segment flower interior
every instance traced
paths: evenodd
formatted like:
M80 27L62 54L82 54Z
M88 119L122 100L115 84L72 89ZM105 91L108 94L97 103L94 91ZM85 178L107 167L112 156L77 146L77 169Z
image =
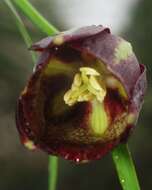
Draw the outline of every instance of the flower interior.
M99 143L112 140L118 136L124 131L126 124L127 108L126 104L127 94L121 82L111 73L107 69L104 63L103 63L96 58L86 53L80 53L75 50L68 50L66 55L66 49L63 50L57 50L56 55L50 58L49 62L45 67L40 79L41 98L45 98L43 107L45 115L44 115L46 123L45 124L47 129L46 132L49 136L49 141L54 142L52 141L63 143L80 144L80 143L85 145ZM37 100L40 105L41 100Z
M106 95L106 90L103 83L103 86L102 84L102 79L99 72L98 73L95 69L88 67L80 67L80 73L75 74L73 82L70 90L68 90L64 96L64 100L67 105L71 106L77 103L78 102L91 102L93 109L93 111L90 120L90 125L95 134L103 134L106 129L108 126L107 116L105 111L104 108L103 102ZM98 81L98 77L101 80L101 81Z

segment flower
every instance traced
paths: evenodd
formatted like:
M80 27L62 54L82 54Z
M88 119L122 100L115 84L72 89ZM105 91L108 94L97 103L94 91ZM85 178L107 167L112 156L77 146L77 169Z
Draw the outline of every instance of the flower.
M50 154L60 156L66 159L82 163L93 160L99 159L120 143L126 142L130 133L135 125L142 105L146 87L146 75L145 66L138 63L137 59L133 51L130 43L119 37L112 35L109 29L102 26L94 26L94 25L64 32L43 39L39 42L34 44L30 49L41 52L39 60L27 85L21 94L18 102L17 121L18 130L23 144L30 149L38 148Z

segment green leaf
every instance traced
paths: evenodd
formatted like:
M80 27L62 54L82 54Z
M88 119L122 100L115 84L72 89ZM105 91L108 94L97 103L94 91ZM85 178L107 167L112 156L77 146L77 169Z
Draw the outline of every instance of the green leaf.
M123 189L124 190L140 190L140 188L137 177L134 164L130 153L127 145L125 144L120 144L118 147L113 150L112 155L114 162L119 178L121 185Z
M29 47L32 45L32 41L29 34L28 33L24 25L24 24L21 19L19 15L13 5L11 1L9 0L4 0L7 5L12 12L16 19L15 20L18 28L28 48ZM35 63L37 59L36 60L36 55L35 53L31 51L31 54L33 62Z
M51 25L37 10L27 1L29 0L12 0L13 3L16 4L17 7L32 21L32 23L36 25L40 30L46 34L51 35L59 32L58 31L53 25Z

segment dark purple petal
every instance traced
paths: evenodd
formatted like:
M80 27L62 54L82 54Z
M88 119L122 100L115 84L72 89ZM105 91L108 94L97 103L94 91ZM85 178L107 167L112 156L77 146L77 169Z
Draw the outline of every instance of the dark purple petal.
M130 98L132 91L137 79L140 74L140 67L138 63L137 59L134 54L134 53L126 59L121 61L118 63L115 62L115 51L118 45L122 39L120 41L120 37L117 37L108 33L102 33L100 34L91 38L86 39L83 43L79 44L79 42L71 45L74 45L71 47L74 47L90 54L99 59L105 64L108 70L114 74L114 76L118 77L119 79L123 84Z
M135 112L139 113L140 110L142 106L144 98L145 92L146 94L147 85L146 72L146 68L145 66L141 64L140 66L141 72L141 73L138 78L135 85L134 86L133 92L132 95L131 103L130 108L130 112Z
M130 44L122 38L112 35L109 29L102 26L96 26L83 27L78 29L62 32L51 37L48 37L33 45L30 49L37 51L41 51L42 53L31 77L27 85L21 95L19 99L17 115L17 125L23 144L31 148L39 148L50 154L64 157L66 159L78 162L84 162L100 158L121 142L126 141L136 122L142 105L147 83L145 66L139 64ZM99 61L99 67L109 74L115 77L120 83L128 96L122 97L118 89L107 89L107 93L104 100L104 108L107 114L109 125L102 138L95 136L89 132L89 120L93 110L92 102L83 102L79 103L69 108L63 101L63 95L70 87L76 71L83 66L96 68L96 61ZM60 63L59 66L55 65L54 59ZM62 67L62 72L54 71ZM87 62L83 62L85 58ZM57 67L52 67L54 65Z
M93 25L92 26L88 26L77 29L73 29L68 31L62 32L52 37L53 36L45 38L38 42L32 45L31 49L33 50L40 51L44 51L42 50L47 49L54 48L54 46L58 46L58 44L56 44L55 45L54 40L58 38L62 38L64 44L66 43L70 43L70 42L78 40L78 41L82 39L83 41L86 38L99 34L104 32L109 33L110 33L110 31L109 29L104 27L101 25L97 26Z

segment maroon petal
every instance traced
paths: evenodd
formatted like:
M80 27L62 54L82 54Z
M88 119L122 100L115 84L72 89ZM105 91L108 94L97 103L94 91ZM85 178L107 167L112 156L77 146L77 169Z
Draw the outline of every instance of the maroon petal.
M97 26L93 25L92 26L88 26L77 29L73 29L68 31L62 32L53 36L45 38L38 42L32 45L31 49L34 50L39 51L43 51L45 49L49 49L55 47L53 46L58 46L58 44L55 44L55 39L60 38L64 39L63 40L63 44L72 42L78 40L78 41L82 39L83 41L86 38L99 34L104 32L109 33L110 33L110 31L109 29L104 27L101 25Z
M114 74L123 84L130 98L132 91L137 79L140 74L140 67L138 63L137 59L134 53L126 59L122 60L118 63L115 62L115 52L120 42L125 41L119 37L113 35L105 32L106 33L101 33L96 36L87 39L82 43L77 42L72 44L72 47L79 49L81 51L86 52L101 60L106 66L110 72Z
M27 85L21 95L19 99L17 115L17 126L20 134L21 140L24 144L32 149L36 147L41 149L50 154L61 156L66 159L78 162L83 162L100 158L121 142L126 141L131 130L134 126L139 114L143 100L147 83L145 66L139 64L135 55L132 51L132 49L128 49L128 53L119 49L127 48L131 48L128 42L121 38L111 34L109 29L102 26L92 26L84 27L78 29L62 32L51 37L48 37L34 44L30 49L42 52L37 65ZM104 101L104 107L110 119L110 123L107 130L102 138L96 137L88 132L89 118L93 111L91 102L84 102L76 104L72 108L64 105L63 98L60 100L60 95L64 94L70 87L76 70L78 71L81 66L96 67L95 60L100 62L99 67L102 67L119 81L127 94L127 98L122 97L117 89L107 89L107 94ZM54 67L50 67L55 64L51 61L55 59L60 62L58 67L62 68L62 72L55 72ZM87 58L88 62L82 63L84 54Z

